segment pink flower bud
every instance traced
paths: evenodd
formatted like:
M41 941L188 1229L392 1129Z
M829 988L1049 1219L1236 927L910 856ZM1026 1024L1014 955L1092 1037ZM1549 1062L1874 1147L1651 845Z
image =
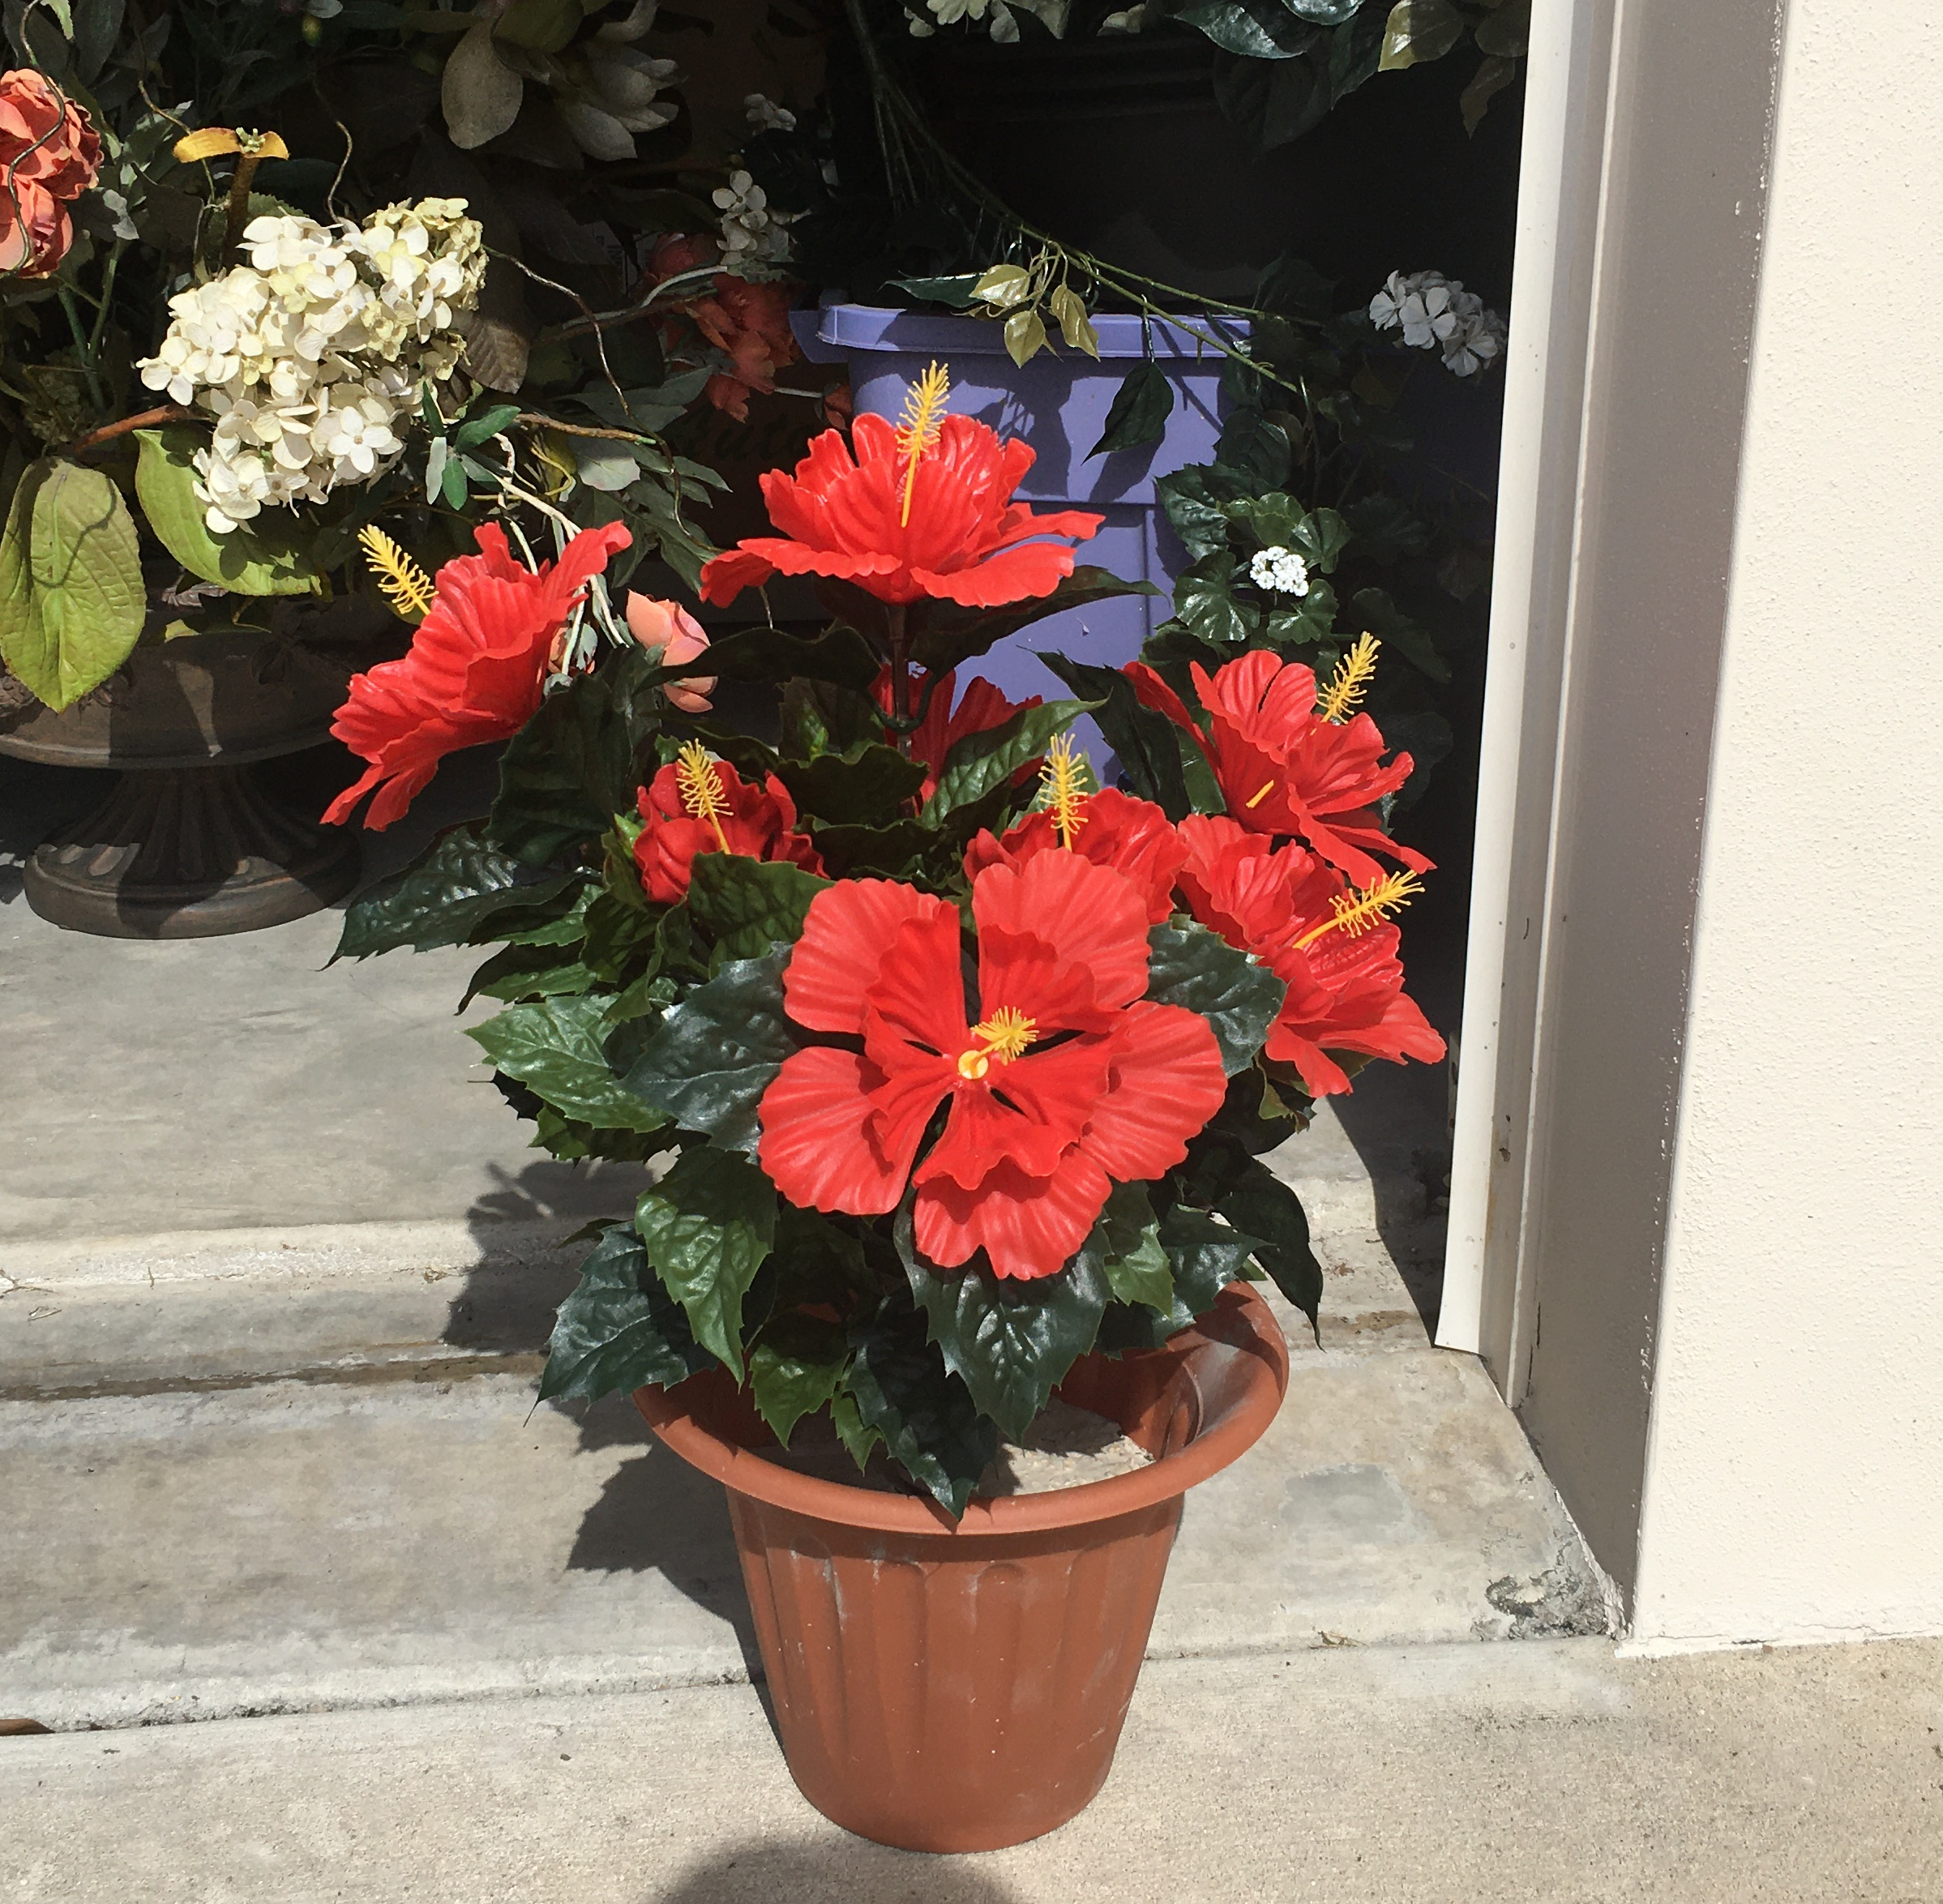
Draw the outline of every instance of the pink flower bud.
M630 631L646 650L659 653L660 665L672 666L700 657L709 644L709 636L691 614L673 601L660 600L631 591L627 597L626 618ZM686 712L700 713L709 712L713 704L708 697L717 682L715 676L683 679L666 684L664 690L671 705Z

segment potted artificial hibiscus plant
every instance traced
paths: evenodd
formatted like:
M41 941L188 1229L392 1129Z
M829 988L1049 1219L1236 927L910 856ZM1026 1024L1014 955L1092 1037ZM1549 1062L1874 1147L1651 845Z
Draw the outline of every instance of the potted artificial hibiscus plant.
M471 1033L554 1155L659 1162L635 1211L603 1229L554 1327L542 1397L629 1393L670 1448L725 1483L783 1744L798 1784L832 1819L880 1842L935 1851L993 1848L1051 1830L1088 1802L1110 1769L1187 1488L1239 1457L1272 1418L1288 1377L1282 1329L1252 1281L1265 1276L1313 1320L1322 1287L1299 1201L1261 1161L1368 1057L1436 1059L1442 1042L1403 992L1393 913L1427 863L1384 833L1380 807L1411 770L1357 709L1372 648L1358 648L1329 683L1267 648L1182 674L1088 670L1085 697L1021 705L954 673L1019 626L1126 586L1074 562L1097 518L1037 514L1011 500L1030 452L943 407L943 379L927 378L897 422L865 414L762 485L777 535L745 541L703 570L702 594L725 605L779 573L821 577L836 613L820 632L751 626L707 643L675 604L610 601L597 573L626 528L582 531L548 564L516 560L494 527L439 571L410 654L354 681L337 730L367 759L371 824L388 824L452 747L509 734L494 807L351 906L340 950L491 944L473 988L507 1008ZM775 739L728 730L709 705L721 679L775 688ZM1089 709L1114 737L1123 786L1098 785L1068 731Z

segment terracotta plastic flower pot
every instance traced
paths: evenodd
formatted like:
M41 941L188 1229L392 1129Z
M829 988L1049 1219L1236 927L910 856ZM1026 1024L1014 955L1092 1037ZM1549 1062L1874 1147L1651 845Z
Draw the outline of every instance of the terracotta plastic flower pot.
M930 1500L847 1487L794 1473L755 1452L772 1439L724 1372L635 1396L650 1427L677 1454L724 1482L770 1692L790 1773L810 1803L845 1829L886 1845L939 1853L998 1849L1050 1832L1081 1810L1104 1784L1131 1700L1187 1489L1235 1461L1265 1430L1286 1390L1289 1363L1282 1334L1266 1303L1238 1284L1197 1324L1149 1353L1081 1358L1059 1392L1062 1399L1110 1417L1158 1457L1150 1467L1077 1488L973 1503L957 1526Z

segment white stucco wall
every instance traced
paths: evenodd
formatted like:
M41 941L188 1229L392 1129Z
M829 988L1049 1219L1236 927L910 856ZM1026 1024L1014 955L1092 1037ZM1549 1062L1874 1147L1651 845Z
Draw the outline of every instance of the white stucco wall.
M1943 344L1932 287L1943 238L1943 4L1912 0L1864 28L1848 0L1792 0L1787 22L1702 871L1634 1605L1635 1637L1660 1645L1943 1632Z

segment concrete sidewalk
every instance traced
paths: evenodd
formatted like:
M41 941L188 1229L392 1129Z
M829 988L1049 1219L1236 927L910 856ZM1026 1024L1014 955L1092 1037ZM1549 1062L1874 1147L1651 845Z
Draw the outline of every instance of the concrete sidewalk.
M978 1857L929 1858L867 1845L824 1821L794 1791L755 1692L743 1686L576 1699L540 1698L0 1740L0 1896L15 1904L148 1898L157 1904L473 1904L571 1898L578 1904L1236 1904L1312 1899L1331 1904L1933 1904L1943 1886L1943 1644L1923 1642L1641 1661L1615 1658L1609 1641L1585 1640L1513 1645L1329 1650L1147 1666L1113 1776L1088 1812L1038 1843Z

